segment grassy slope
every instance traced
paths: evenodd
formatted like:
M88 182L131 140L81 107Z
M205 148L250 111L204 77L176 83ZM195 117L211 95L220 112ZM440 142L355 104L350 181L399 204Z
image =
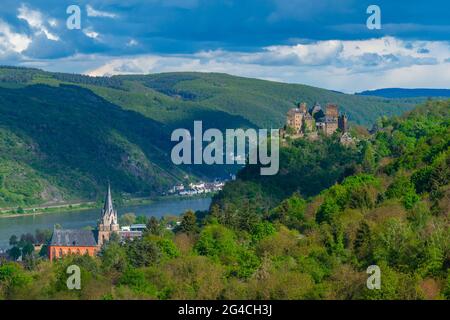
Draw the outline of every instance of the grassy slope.
M284 124L286 111L294 106L295 102L306 101L310 106L317 102L323 105L330 102L335 102L340 106L342 111L348 113L350 120L363 125L370 125L377 117L396 115L412 108L420 100L416 99L389 99L349 95L299 84L287 84L232 76L224 74L182 73L169 73L144 76L121 76L116 78L134 83L138 82L161 93L167 94L180 105L188 105L193 102L198 106L220 110L235 115L241 116L258 126L265 127L278 127Z

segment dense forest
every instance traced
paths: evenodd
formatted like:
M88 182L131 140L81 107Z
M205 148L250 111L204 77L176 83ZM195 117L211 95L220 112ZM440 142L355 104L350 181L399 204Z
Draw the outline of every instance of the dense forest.
M387 88L385 89L381 89L365 91L356 94L367 96L375 96L387 98L401 98L424 97L439 97L443 98L446 97L450 97L450 89L425 89L427 88L419 89L415 89L393 88Z
M0 297L6 299L297 299L450 299L450 101L429 101L402 117L380 118L373 133L357 132L358 141L354 146L344 147L339 144L336 136L313 142L301 140L286 142L283 148L280 173L273 177L259 177L254 167L249 166L240 172L237 181L227 184L224 190L216 196L208 212L186 212L181 218L181 224L171 231L166 228L167 220L148 219L146 235L140 240L121 244L115 238L104 247L98 257L73 256L51 263L31 252L29 243L39 237L44 243L48 233L11 238L16 252L26 253L21 264L4 261L0 267ZM66 285L66 268L74 263L82 269L82 290L68 291ZM377 265L381 270L381 289L369 290L366 285L367 267Z

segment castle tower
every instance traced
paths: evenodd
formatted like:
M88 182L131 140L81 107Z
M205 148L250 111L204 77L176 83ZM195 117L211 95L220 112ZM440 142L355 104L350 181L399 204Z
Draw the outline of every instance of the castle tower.
M335 118L337 121L337 119L339 115L338 106L335 104L327 104L325 114L326 117L331 118Z
M298 108L294 108L290 110L289 110L287 114L287 123L286 121L287 126L295 130L296 134L297 133L301 130L303 118L304 115L300 112Z
M315 127L315 121L312 115L308 113L306 113L303 120L303 130L306 132L313 132Z
M346 114L344 114L339 116L338 125L340 130L344 133L348 131L348 118Z
M113 206L112 198L111 193L110 186L108 183L108 188L103 209L102 210L102 215L98 225L98 246L102 247L105 242L109 241L112 233L119 231L119 228L117 212Z
M307 112L307 104L304 102L300 103L300 105L299 103L298 108L302 114L306 114Z

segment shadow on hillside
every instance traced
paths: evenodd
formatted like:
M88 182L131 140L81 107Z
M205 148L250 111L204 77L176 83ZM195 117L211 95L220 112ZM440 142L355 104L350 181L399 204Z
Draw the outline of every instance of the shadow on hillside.
M10 130L21 137L31 139L39 151L33 159L27 161L30 166L42 173L59 181L64 188L86 190L88 196L93 196L88 190L101 188L108 179L118 189L129 193L158 191L183 176L183 172L171 163L170 152L174 143L170 141L170 135L174 128L146 117L137 112L124 109L105 100L87 89L71 85L62 85L58 87L43 85L33 85L22 88L12 89L0 88L0 125ZM204 130L212 126L220 129L240 127L255 127L243 118L212 110L200 113L193 113L191 118L175 124L191 130L194 120L204 120ZM205 167L193 166L185 169L194 173L212 176L223 174L225 166Z

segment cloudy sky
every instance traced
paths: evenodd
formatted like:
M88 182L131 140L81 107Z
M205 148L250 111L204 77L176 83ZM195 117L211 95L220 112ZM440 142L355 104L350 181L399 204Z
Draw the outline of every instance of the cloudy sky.
M352 92L385 87L401 87L450 88L450 2L438 0L380 0L376 1L356 0L103 0L26 0L1 0L0 15L0 64L38 67L44 70L102 75L180 71L226 72L231 74L294 83L302 83L345 92ZM376 3L381 9L381 30L370 30L366 27L367 7ZM81 29L69 30L66 24L69 15L66 11L71 4L77 4L81 10Z

